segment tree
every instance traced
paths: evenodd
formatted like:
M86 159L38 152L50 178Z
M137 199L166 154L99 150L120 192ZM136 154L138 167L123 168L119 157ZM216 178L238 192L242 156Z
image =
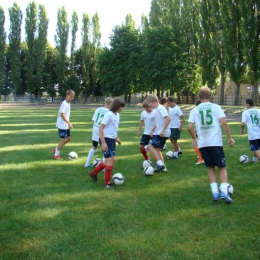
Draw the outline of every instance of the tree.
M5 15L2 6L0 6L0 94L4 87L5 81L5 75L6 77L5 71L5 67L6 59L5 55L6 41L6 34L4 26L5 22Z
M229 73L230 78L234 81L236 85L235 92L234 101L233 105L239 105L240 85L245 79L245 70L246 68L244 64L244 59L243 52L244 54L243 45L241 27L241 11L239 3L239 0L227 0L222 2L221 9L223 25L222 27L223 29L223 43L225 54L225 60L227 69Z
M21 45L21 32L22 16L22 12L19 7L17 3L14 3L12 7L10 9L9 7L10 26L8 38L9 40L9 46L8 51L11 68L11 77L14 87L13 92L15 96L20 93L19 92L20 84L21 62L20 56L21 54L20 43Z
M66 57L68 43L69 29L69 23L67 17L67 13L65 9L65 7L61 7L58 11L57 18L57 26L55 38L56 47L58 54L56 58L56 73L58 80L58 86L60 95L64 96L65 94L65 90L64 88L66 80L66 75L68 62L67 55Z
M252 96L255 104L257 104L258 88L258 83L260 79L260 66L259 62L260 58L260 54L259 50L260 46L260 4L258 0L245 0L241 1L240 0L242 19L242 37L244 46L246 46L244 49L245 64L248 69L248 77L250 81L254 86Z

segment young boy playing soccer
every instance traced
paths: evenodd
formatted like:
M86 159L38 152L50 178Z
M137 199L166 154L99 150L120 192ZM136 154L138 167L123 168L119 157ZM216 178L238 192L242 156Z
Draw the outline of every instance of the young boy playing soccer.
M167 170L164 164L164 160L161 151L162 147L163 148L166 141L169 138L170 134L170 129L169 124L171 120L165 107L159 103L158 97L156 95L150 94L147 98L146 100L149 106L150 106L155 109L155 114L156 118L154 127L152 129L150 134L152 137L152 139L148 146L148 148L155 160L156 164L154 168L154 172L157 172L162 171L167 172Z
M172 158L173 159L178 159L178 155L181 154L182 154L182 152L178 144L177 140L180 139L180 133L182 130L185 119L183 114L179 106L175 103L175 99L171 96L169 96L167 101L168 107L168 113L171 119L170 123L170 127L171 133L170 140L173 145L174 150L174 154ZM180 121L181 118L181 123Z
M149 142L151 138L150 134L155 124L155 113L152 109L148 104L146 100L143 103L144 112L142 110L141 117L137 133L138 138L140 136L140 132L143 125L144 123L145 125L145 129L141 138L139 148L145 160L148 160L149 158L146 151L145 146L148 145Z
M61 151L64 145L70 141L70 131L73 127L69 120L70 120L70 102L74 99L75 93L73 90L67 90L66 93L66 98L62 103L59 109L56 125L58 129L58 132L60 140L57 147L52 150L53 154L54 152L53 158L57 160L58 160L62 159L60 155L60 151Z
M260 145L260 110L255 108L254 107L253 100L251 99L246 99L245 101L245 105L247 109L247 110L242 113L241 134L244 134L244 129L246 124L247 126L248 134L248 138L250 146L251 151L253 151L253 158L250 162L254 164L258 160L260 160L260 153L259 149Z
M208 176L213 197L213 201L217 201L221 198L226 200L226 203L231 203L233 202L228 191L228 175L226 167L226 161L223 146L222 135L220 123L228 138L228 143L231 148L235 143L231 135L230 130L225 118L226 117L220 106L210 102L211 96L211 90L206 87L201 87L199 93L199 97L201 101L201 104L191 110L188 121L188 131L192 138L192 145L195 149L198 147L204 159L206 167L208 168ZM220 181L221 182L220 189L221 193L219 196L219 191L215 169L215 165L218 168ZM198 136L196 139L194 128L194 124L196 125L196 129Z
M98 145L99 139L99 127L104 116L109 110L111 104L113 100L111 97L107 97L105 101L105 106L97 108L94 113L93 117L92 118L92 123L93 127L92 134L92 140L93 146L90 150L88 154L87 160L84 166L84 168L86 168L91 167L90 163L92 158L94 155Z
M105 162L101 161L89 174L95 183L97 180L97 174L105 168L105 177L104 186L107 188L112 188L113 186L111 183L112 172L114 167L115 159L116 142L121 145L121 142L117 135L119 123L120 121L120 117L119 113L121 112L125 105L125 101L118 97L116 97L113 101L111 105L110 109L104 116L101 123L99 128L99 132L101 147L103 152L103 156L106 158Z

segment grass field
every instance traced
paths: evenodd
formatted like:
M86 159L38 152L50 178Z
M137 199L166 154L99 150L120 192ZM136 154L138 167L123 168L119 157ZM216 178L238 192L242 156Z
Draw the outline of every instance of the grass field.
M138 150L139 139L136 135L140 117L140 111L123 109L119 131L122 146L117 146L117 160L113 173L120 172L125 176L125 184L109 191L103 187L103 173L99 174L98 183L93 183L88 175L89 171L83 168L88 151L91 146L91 120L94 110L81 108L74 109L72 105L71 121L74 127L71 142L61 151L64 161L53 161L51 151L59 141L55 125L58 108L0 108L0 115L0 197L0 259L121 259L139 259L143 260L160 259L207 260L232 259L237 260L260 259L260 191L259 187L260 173L260 161L255 165L248 164L240 165L238 158L244 153L253 158L248 146L247 136L240 136L240 123L229 123L235 143L233 148L228 148L226 136L224 139L229 181L234 187L235 191L233 196L234 204L227 206L223 200L213 204L205 165L195 165L196 155L191 146L191 140L187 131L187 120L179 142L183 151L178 160L165 160L169 172L156 174L151 177L145 177L142 172L142 157ZM75 160L69 160L67 154L71 151L77 151L79 158ZM101 157L100 148L94 157ZM167 150L171 149L170 141L167 141Z

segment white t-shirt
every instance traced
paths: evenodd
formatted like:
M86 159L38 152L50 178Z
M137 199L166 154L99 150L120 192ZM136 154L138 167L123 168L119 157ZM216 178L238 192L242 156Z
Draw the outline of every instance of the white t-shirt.
M101 120L103 121L100 123L105 125L103 132L104 130L104 137L111 138L111 139L115 139L117 135L118 128L120 120L120 115L121 114L117 113L116 114L111 111L109 111L103 116L105 117Z
M188 121L189 122L196 124L196 128L198 136L197 144L198 142L198 148L204 147L217 146L223 146L222 137L222 133L219 120L224 117L226 117L224 113L219 105L208 102L204 102L199 105L191 110Z
M182 111L179 106L175 105L174 107L169 107L168 112L171 119L170 124L170 128L179 128L180 126L180 116L184 115L183 114Z
M100 107L96 109L92 118L93 122L94 121L93 125L92 136L92 140L97 141L98 143L99 139L99 127L105 114L109 111L109 109L104 107Z
M164 127L165 121L165 117L168 116L168 113L166 109L163 105L159 104L157 108L154 109L156 117L156 123L155 121L156 127L154 133L154 135L159 135L163 129ZM164 135L164 137L169 137L171 132L170 131L170 124L169 124L166 129Z
M258 109L257 109L252 108L248 109L242 113L242 123L246 123L247 127L248 135L248 140L253 140L260 139L260 110Z
M150 135L150 133L155 124L155 119L156 117L155 112L153 109L149 114L146 110L142 111L141 116L141 120L143 120L145 124L145 129L143 134L148 135Z
M60 128L58 129L62 129L64 130L69 129L69 125L62 119L61 115L63 112L68 121L70 120L70 102L68 102L65 100L64 100L61 105L59 110L57 119L56 123L56 127Z

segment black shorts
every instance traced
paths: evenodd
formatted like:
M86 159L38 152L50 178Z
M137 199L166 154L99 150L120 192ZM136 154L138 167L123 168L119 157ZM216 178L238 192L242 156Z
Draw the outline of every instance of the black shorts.
M163 149L164 146L166 141L169 138L167 137L162 137L159 135L154 135L151 141L150 142L150 146L151 144L154 148L158 148Z
M260 144L260 139L257 139L253 140L249 140L250 147L251 151L254 151L259 150Z
M141 140L140 141L140 145L144 145L142 146L148 145L149 141L151 140L151 136L149 135L143 134Z
M66 139L69 135L70 137L70 129L58 129L58 132L59 138L63 138Z
M205 147L199 148L199 150L201 153L205 163L206 168L207 167L213 168L216 166L219 168L224 168L226 165L226 161L224 151L222 146L214 146L210 147Z
M171 136L169 137L173 140L177 140L180 139L180 132L178 128L170 128L171 132Z
M106 158L114 157L115 155L116 146L115 139L113 139L105 137L105 141L107 145L107 149L108 147L107 151L101 151L103 152L103 156ZM100 145L102 145L101 140L98 141L100 141Z
M93 147L97 148L98 144L98 142L94 140L92 140Z

